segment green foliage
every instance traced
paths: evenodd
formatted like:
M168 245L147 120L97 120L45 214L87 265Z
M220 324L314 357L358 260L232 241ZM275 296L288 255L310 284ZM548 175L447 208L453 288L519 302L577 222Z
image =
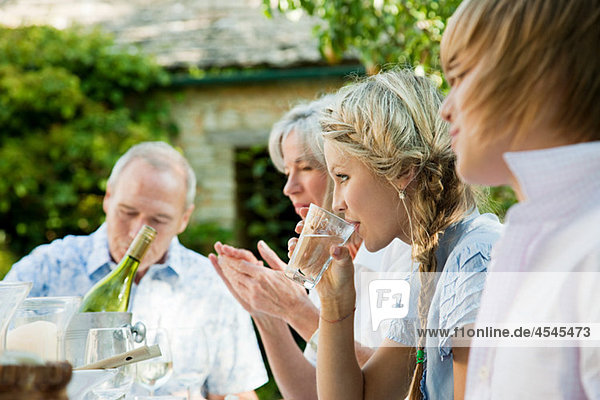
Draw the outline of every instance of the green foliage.
M247 248L257 254L256 246L258 241L262 239L274 249L283 260L287 260L287 242L289 238L295 235L294 230L299 218L295 213L289 199L282 192L285 182L285 176L277 171L272 164L265 147L257 146L252 148L239 150L236 155L236 167L237 213L240 223L237 230L237 239L240 246Z
M234 232L221 226L215 222L205 222L194 224L191 223L183 233L179 235L179 239L182 244L188 248L193 250L201 254L206 255L210 253L214 253L214 243L218 241L225 243L231 244L234 237Z
M319 39L321 51L326 58L333 61L340 58L348 50L355 52L368 71L374 72L388 65L406 65L423 68L424 72L438 77L441 84L441 74L439 64L439 44L446 21L459 4L461 0L277 0L277 9L284 13L294 10L303 9L307 14L319 17L323 22L314 29ZM267 16L271 16L271 0L262 0Z
M239 245L252 251L258 256L256 245L259 240L263 240L276 251L282 260L287 261L287 240L294 235L294 228L299 219L295 213L289 199L282 192L285 182L285 176L275 169L268 155L266 148L261 146L257 146L246 149L240 149L236 154L236 167L237 213L240 222L237 228L237 241ZM269 382L255 391L260 399L278 399L282 397L268 365ZM304 348L304 343L300 337L296 336L297 343ZM263 348L263 359L267 359Z
M107 177L117 157L133 144L145 140L166 140L175 133L165 104L150 95L151 90L169 82L168 74L151 60L131 49L117 49L110 37L98 31L87 32L77 28L61 31L43 25L14 29L0 28L0 175L0 231L3 245L19 257L38 244L69 234L86 234L96 229L103 219L101 203Z
M0 280L3 279L6 274L10 269L13 263L17 261L13 254L9 250L5 249L3 245L0 245ZM0 242L2 241L0 237Z
M516 196L513 190L507 186L487 188L487 195L483 203L479 207L481 212L489 212L498 215L501 221L503 221L507 211L511 206L517 202Z

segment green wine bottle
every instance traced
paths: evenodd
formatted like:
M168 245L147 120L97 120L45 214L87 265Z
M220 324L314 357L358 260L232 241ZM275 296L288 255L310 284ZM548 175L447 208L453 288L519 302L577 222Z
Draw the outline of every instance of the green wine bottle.
M103 311L116 312L126 312L129 304L131 287L139 264L151 243L156 235L156 231L150 226L144 225L138 232L136 236L130 245L126 253L114 270L93 286L85 295L81 303L80 312L99 312Z

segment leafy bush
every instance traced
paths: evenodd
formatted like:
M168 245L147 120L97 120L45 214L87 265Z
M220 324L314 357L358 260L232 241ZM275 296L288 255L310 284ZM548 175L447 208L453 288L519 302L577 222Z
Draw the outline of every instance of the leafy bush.
M236 154L236 197L238 201L236 213L239 217L239 223L236 230L238 244L258 254L256 247L258 240L263 240L273 248L283 260L287 262L287 242L289 238L295 235L294 230L299 218L294 212L291 202L282 192L286 180L285 176L276 170L272 163L264 146L257 146L245 149L240 149Z
M300 218L295 214L291 202L282 192L286 180L285 176L276 170L269 157L265 146L255 146L250 148L239 149L236 153L236 183L237 213L239 223L236 230L236 238L237 244L252 251L258 256L256 245L259 240L264 240L279 256L282 260L287 261L287 242L290 237L295 236L294 227ZM270 381L256 391L260 399L277 399L282 398L269 366L267 366ZM303 348L305 344L299 335L295 335L296 342ZM261 349L263 353L263 360L267 359L261 342Z
M110 37L98 31L86 31L76 28L61 31L46 26L32 26L14 29L0 28L0 174L4 177L0 182L0 244L20 257L39 244L67 234L86 234L96 229L103 219L101 203L107 177L117 157L133 144L145 140L168 140L175 132L166 104L149 95L152 90L169 83L169 74L151 60L132 49L117 49Z
M498 215L501 221L503 221L507 211L511 206L517 202L516 195L514 191L508 186L502 186L498 187L492 187L487 189L487 196L479 206L481 212L489 212Z
M353 51L370 72L374 72L389 64L398 65L422 66L425 72L438 76L441 84L441 74L439 66L439 45L446 20L454 11L462 0L303 0L276 0L278 11L285 13L302 8L307 14L321 18L322 22L316 26L315 32L319 40L321 53L330 61L337 61L349 50ZM262 0L267 16L271 15L272 0Z
M3 279L6 274L10 269L13 263L17 261L12 253L7 249L3 247L5 246L0 246L0 280Z
M178 236L181 243L188 248L193 250L201 254L206 255L210 253L214 253L214 243L219 240L223 243L234 244L234 232L221 226L216 222L208 222L196 223L190 222L190 223L184 232Z

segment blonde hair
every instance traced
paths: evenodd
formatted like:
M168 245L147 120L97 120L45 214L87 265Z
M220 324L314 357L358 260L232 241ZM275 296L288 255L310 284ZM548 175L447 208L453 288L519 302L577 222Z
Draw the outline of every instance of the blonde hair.
M302 103L297 105L290 110L278 121L273 126L270 132L268 146L270 158L278 171L284 173L285 169L283 153L283 141L293 132L297 135L298 141L301 147L301 152L312 167L322 172L326 175L327 183L326 191L323 202L320 206L326 209L331 210L333 187L333 183L327 172L326 162L323 152L323 138L321 134L320 118L324 110L333 100L333 95L325 95L309 103Z
M290 110L278 121L273 126L270 133L268 146L271 159L276 168L283 173L285 168L282 147L284 141L292 132L296 133L304 154L307 156L307 159L314 162L316 167L326 171L326 163L322 149L322 145L323 139L321 135L320 117L325 108L333 99L333 95L326 95L310 103L302 103L297 105Z
M536 126L550 127L573 142L600 139L600 113L597 108L600 101L600 58L598 54L598 41L600 37L600 5L598 1L549 0L520 0L507 2L499 0L464 0L449 21L441 42L441 62L447 77L457 77L477 66L478 70L467 97L465 113L476 109L481 127L492 134L497 126L504 125L507 130L522 135Z
M455 170L455 156L451 150L447 124L438 116L443 97L428 78L416 76L412 71L394 70L374 75L340 90L335 101L322 120L324 138L346 153L362 162L374 173L390 182L402 176L412 176L411 188L406 193L407 211L412 242L412 258L418 262L420 272L437 272L436 252L440 237L446 228L463 218L476 204L470 187L460 181ZM421 273L420 277L422 286L419 298L418 312L421 325L425 326L435 285L430 279L434 274ZM423 364L417 364L410 397L417 398L421 395L418 387L422 374Z

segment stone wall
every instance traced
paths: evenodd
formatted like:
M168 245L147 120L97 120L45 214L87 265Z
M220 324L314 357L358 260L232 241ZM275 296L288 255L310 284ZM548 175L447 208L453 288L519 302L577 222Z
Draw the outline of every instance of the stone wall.
M198 188L194 218L194 222L204 222L215 221L225 227L233 228L235 219L235 149L256 145L266 145L271 126L294 105L303 100L310 101L325 93L334 91L344 83L343 78L316 78L241 84L235 85L206 85L186 88L169 94L173 115L180 129L179 144L190 161L198 177Z

